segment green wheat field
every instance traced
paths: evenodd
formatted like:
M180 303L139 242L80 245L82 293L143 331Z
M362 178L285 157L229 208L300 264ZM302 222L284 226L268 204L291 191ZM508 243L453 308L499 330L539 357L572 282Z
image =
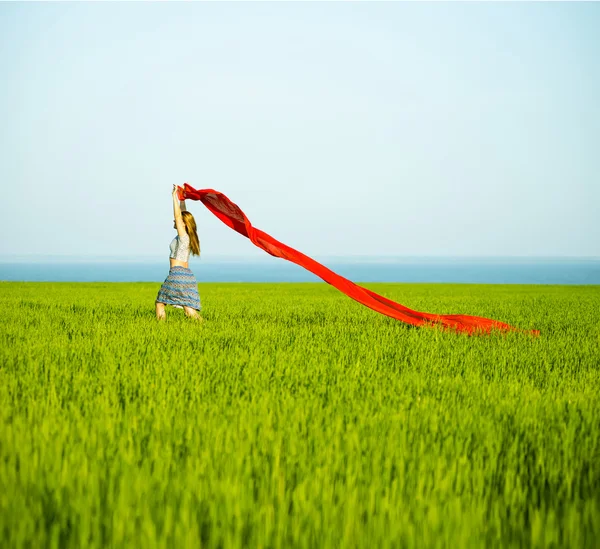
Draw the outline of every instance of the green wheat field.
M166 324L155 321L154 302L160 283L0 283L0 546L4 548L168 548L327 548L600 547L600 286L441 285L437 284L364 284L368 288L420 311L488 316L521 327L542 330L539 338L517 333L472 337L430 328L414 328L371 311L323 283L281 284L199 284L205 323L185 318L182 311L168 307Z

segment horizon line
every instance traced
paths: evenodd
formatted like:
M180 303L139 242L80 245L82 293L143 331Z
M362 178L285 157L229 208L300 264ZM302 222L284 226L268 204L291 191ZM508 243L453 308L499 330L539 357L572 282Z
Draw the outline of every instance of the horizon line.
M319 255L315 255L311 258L326 261L336 261L345 260L369 262L375 260L383 261L430 260L449 259L464 260L570 260L600 261L600 256L550 255ZM114 255L34 254L5 254L0 256L0 263L22 263L26 262L41 263L73 261L80 262L98 262L103 261L126 262L166 262L166 257L154 255L140 255L134 256ZM212 254L205 258L190 258L192 263L225 261L264 262L274 259L282 259L267 255L217 254Z

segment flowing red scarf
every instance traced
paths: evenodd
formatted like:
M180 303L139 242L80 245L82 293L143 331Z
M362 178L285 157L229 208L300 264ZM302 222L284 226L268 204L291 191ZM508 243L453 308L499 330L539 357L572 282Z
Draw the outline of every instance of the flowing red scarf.
M275 257L279 257L292 262L306 269L358 302L382 314L415 326L438 325L471 335L475 333L489 333L495 329L502 331L522 331L539 336L539 330L523 330L493 319L467 315L439 315L415 311L356 284L332 271L323 265L302 253L278 241L268 234L254 227L240 208L220 192L210 189L197 190L184 182L184 188L178 187L178 196L180 200L188 199L201 201L215 216L232 229L251 240L253 244Z

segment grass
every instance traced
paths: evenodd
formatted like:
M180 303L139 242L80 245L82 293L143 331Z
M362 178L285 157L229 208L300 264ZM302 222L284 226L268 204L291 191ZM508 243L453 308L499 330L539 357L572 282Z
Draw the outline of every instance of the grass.
M183 311L167 308L167 323L155 322L153 304L160 284L148 283L0 283L0 547L262 547L266 548L367 547L596 547L600 532L600 287L594 286L367 284L369 288L419 311L487 316L523 328L541 329L540 338L513 333L476 338L429 328L413 328L367 309L324 284L200 284L205 324L184 318Z

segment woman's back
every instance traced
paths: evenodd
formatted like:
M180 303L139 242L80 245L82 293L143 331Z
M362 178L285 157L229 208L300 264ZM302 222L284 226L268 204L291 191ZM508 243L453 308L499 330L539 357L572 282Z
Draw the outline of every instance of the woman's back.
M173 259L187 263L189 259L190 251L190 240L189 235L186 234L182 236L178 235L171 241L170 246L170 259Z

